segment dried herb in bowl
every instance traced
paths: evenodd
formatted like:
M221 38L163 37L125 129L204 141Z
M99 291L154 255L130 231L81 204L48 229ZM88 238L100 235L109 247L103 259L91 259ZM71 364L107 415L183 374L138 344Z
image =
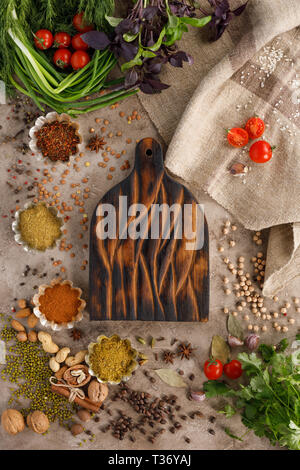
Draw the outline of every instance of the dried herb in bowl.
M76 154L78 150L78 145L80 142L80 137L77 132L77 129L68 122L55 120L56 121L49 122L43 125L35 134L37 140L36 145L40 150L44 157L48 157L51 161L57 161L59 160L64 162L69 161L70 156Z

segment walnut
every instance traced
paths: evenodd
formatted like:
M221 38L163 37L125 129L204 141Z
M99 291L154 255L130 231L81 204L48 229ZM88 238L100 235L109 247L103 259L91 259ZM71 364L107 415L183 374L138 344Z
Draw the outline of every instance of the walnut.
M15 435L20 432L24 430L25 426L25 422L22 414L18 411L14 409L6 409L2 414L1 419L1 423L6 432L11 435Z
M39 411L34 411L27 416L27 424L31 430L32 429L35 432L39 434L43 434L44 433L48 430L49 426L49 422L48 418L43 412Z
M106 384L100 383L96 380L93 380L90 384L88 388L88 396L90 400L97 403L98 402L103 402L106 398L108 394L108 387Z

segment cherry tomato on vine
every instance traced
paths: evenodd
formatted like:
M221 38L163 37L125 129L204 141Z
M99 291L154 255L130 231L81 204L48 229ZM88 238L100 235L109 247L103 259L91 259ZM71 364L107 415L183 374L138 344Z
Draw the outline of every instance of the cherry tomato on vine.
M204 367L204 372L206 376L209 380L215 380L221 377L223 372L223 366L221 362L217 359L210 359L205 362Z
M244 146L248 143L249 139L249 138L248 134L246 130L241 128L233 128L228 130L227 137L229 144L235 147L239 147L239 148Z
M70 46L71 42L71 37L68 33L64 32L59 32L54 35L54 40L53 47L62 48L66 48Z
M51 32L46 29L42 29L37 31L34 35L34 41L37 48L43 50L49 49L52 46L53 42L53 36Z
M95 28L94 24L89 24L84 20L83 15L84 17L84 12L80 12L82 13L77 13L73 18L73 25L77 31L81 32L82 33L90 31L94 29Z
M72 53L67 49L60 49L56 50L53 56L53 61L56 66L63 69L68 67L70 64Z
M81 37L82 35L82 33L77 33L72 39L72 45L73 49L78 50L86 50L89 48L88 44L83 41Z
M265 124L263 120L258 117L253 117L248 120L246 124L245 129L248 133L250 139L256 139L262 136L265 130Z
M82 68L86 66L90 61L90 57L85 51L79 50L72 54L71 60L71 64L74 70L77 70Z
M257 163L264 163L269 161L272 157L272 152L275 147L275 146L271 147L271 145L267 142L262 140L256 141L258 142L253 143L251 147L250 148L249 153L251 160L252 160Z
M224 371L225 375L231 379L235 379L239 378L242 374L242 367L241 363L237 360L233 360L228 363L224 365Z

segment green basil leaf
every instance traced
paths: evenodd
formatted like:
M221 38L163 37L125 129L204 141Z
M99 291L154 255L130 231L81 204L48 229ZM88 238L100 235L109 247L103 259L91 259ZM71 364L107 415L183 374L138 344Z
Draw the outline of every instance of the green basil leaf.
M109 24L113 27L115 27L119 25L119 23L124 19L122 18L112 17L105 15L105 18Z
M123 72L137 65L142 65L143 62L142 61L141 57L142 51L139 51L135 57L135 58L130 61L129 61L125 63L121 66L121 71Z
M178 27L180 23L180 19L176 16L168 13L168 28L170 28L174 29Z
M180 20L182 22L190 25L196 27L203 27L208 23L211 21L212 17L210 16L205 16L207 17L199 18L181 17Z
M138 37L139 33L133 34L128 33L124 33L123 35L123 39L127 42L131 42L135 40Z
M166 32L166 28L164 27L161 32L157 41L153 46L148 47L146 48L152 51L156 51L160 48L164 37Z
M155 53L151 51L143 50L142 55L143 57L150 58L156 57L156 54Z

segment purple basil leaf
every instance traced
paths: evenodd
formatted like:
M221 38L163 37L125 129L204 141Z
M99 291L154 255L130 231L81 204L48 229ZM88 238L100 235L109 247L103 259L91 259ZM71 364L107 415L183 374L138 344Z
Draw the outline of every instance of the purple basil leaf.
M150 73L157 75L161 72L162 67L165 62L165 60L158 59L155 59L147 61L147 69L149 72Z
M128 32L131 31L134 26L134 21L128 18L125 18L125 19L121 21L115 29L115 33L118 34L123 34Z
M96 31L90 31L81 35L82 40L90 47L97 50L104 50L111 42L108 37L104 32Z
M242 14L246 7L248 2L248 0L247 1L247 2L238 8L232 11L236 17L237 16L238 16Z
M157 92L153 89L153 87L148 83L142 82L139 86L140 89L143 93L148 94L153 94Z
M128 43L124 41L122 41L119 47L119 56L123 57L126 61L129 61L133 59L136 55L138 51L138 46L132 43Z
M157 80L149 78L146 78L145 81L146 82L152 86L152 88L158 91L160 91L169 88L169 85L163 83L159 80L157 78Z
M154 17L158 12L158 7L156 6L148 6L143 10L142 17L146 20L152 20Z
M128 88L133 86L137 84L138 83L139 77L137 71L133 68L127 72L125 79L125 88Z

